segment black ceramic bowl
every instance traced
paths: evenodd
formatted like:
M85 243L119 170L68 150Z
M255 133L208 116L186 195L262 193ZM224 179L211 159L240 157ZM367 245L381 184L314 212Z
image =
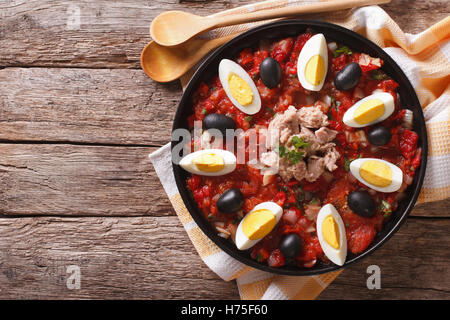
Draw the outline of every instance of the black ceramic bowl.
M415 175L413 183L407 190L407 197L401 202L389 221L385 224L383 230L377 234L373 242L363 253L356 255L348 253L344 267L360 260L376 250L392 236L406 219L413 207L419 194L425 174L427 155L427 134L422 110L414 89L401 69L387 53L371 41L352 31L336 25L319 21L297 20L284 20L256 27L236 37L212 53L203 63L192 78L183 95L176 113L173 125L173 130L180 128L188 128L187 117L193 113L192 104L192 95L202 81L208 82L213 76L217 75L219 62L225 58L234 59L241 50L247 47L256 46L261 39L276 39L291 36L295 36L309 28L316 33L323 33L328 41L335 41L345 45L358 52L366 53L374 57L378 57L384 60L382 70L394 79L399 85L398 92L401 98L402 106L412 110L414 114L414 130L419 134L419 145L422 149L422 155L421 164ZM244 251L238 250L232 241L221 238L213 227L204 217L186 187L186 178L190 175L174 163L173 169L176 182L183 201L195 221L204 233L217 245L232 257L245 264L267 272L278 274L301 276L305 276L334 271L343 267L332 264L326 264L319 262L312 268L298 268L291 266L276 268L261 264L250 258L250 250ZM172 149L176 144L180 141L172 141Z

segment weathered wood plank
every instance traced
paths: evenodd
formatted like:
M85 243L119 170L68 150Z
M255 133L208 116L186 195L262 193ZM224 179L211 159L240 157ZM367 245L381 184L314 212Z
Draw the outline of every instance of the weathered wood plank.
M428 203L424 203L416 205L410 214L411 216L424 217L450 217L450 198L445 199L445 200Z
M0 26L0 66L53 66L119 68L140 68L140 53L146 43L150 41L149 26L152 19L161 12L168 10L183 10L205 15L249 2L244 0L222 1L210 1L206 6L204 2L186 2L180 3L175 0L143 1L145 0L121 1L112 2L107 0L94 1L80 0L72 3L52 0L38 2L22 1L4 1L0 6L2 22ZM77 12L79 12L79 27L77 27Z
M141 70L68 69L25 68L7 68L0 71L0 140L19 141L75 142L109 144L161 145L169 142L173 116L182 95L178 82L164 85L151 81Z
M0 219L0 233L2 237L0 244L0 299L28 298L35 299L66 298L139 299L239 299L235 282L223 282L203 264L176 217L96 218L65 218L35 217L15 219ZM393 238L378 251L359 264L350 267L319 297L323 299L395 299L449 298L450 277L435 276L448 274L450 262L448 253L450 221L437 219L410 219ZM381 269L381 290L368 290L366 286L366 267L377 263ZM66 271L68 265L78 265L81 271L81 290L68 290L66 284L69 275Z
M7 299L89 298L106 299L144 298L149 299L196 299L208 297L215 299L239 298L235 283L225 283L205 266L196 252L176 217L144 218L69 218L65 219L39 218L0 219L0 233L2 237L0 244L0 298ZM69 274L66 273L68 265L76 265L80 267L81 275L81 290L69 290L65 284Z
M9 215L67 215L106 216L175 215L169 202L148 158L148 154L157 148L136 147L86 146L62 144L0 144L0 183L3 187L0 193L0 214ZM411 214L417 216L450 217L449 200L417 206Z
M0 144L0 182L2 186L0 194L0 213L7 215L85 215L98 216L163 215L174 214L173 210L165 195L148 158L148 154L156 148L128 147L105 147L62 145L30 144L23 145L17 144Z
M6 0L0 3L0 16L2 20L0 27L0 66L40 66L122 68L139 68L140 51L150 39L148 28L152 19L161 12L168 10L183 10L202 15L206 15L252 2L247 0L189 1L164 0L150 1L138 0L115 2L104 0L94 1L80 0L75 3L52 0L35 2ZM382 6L406 32L419 32L448 15L450 11L447 0L419 1L397 0ZM80 16L80 27L76 28L76 11ZM411 20L411 12L415 14Z

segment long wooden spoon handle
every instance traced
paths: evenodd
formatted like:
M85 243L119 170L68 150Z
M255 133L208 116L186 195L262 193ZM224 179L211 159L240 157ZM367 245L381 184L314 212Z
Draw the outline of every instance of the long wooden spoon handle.
M252 12L248 13L230 15L228 16L211 18L211 25L208 29L233 25L257 21L277 18L286 17L290 17L301 14L310 13L326 12L370 5L389 3L392 0L339 0L337 1L322 1L315 3L299 6L286 7Z

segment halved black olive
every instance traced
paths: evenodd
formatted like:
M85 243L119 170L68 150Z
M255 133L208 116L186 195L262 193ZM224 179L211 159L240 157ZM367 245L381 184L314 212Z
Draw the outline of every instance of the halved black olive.
M205 130L212 129L216 129L220 130L224 137L226 133L226 129L235 129L235 123L233 119L231 117L224 115L216 113L212 113L205 116L203 120L203 127Z
M290 233L292 234L288 234L282 238L280 245L280 250L283 255L286 259L294 259L297 257L301 250L302 246L302 241L300 237L296 234Z
M263 59L260 65L259 70L261 79L264 85L269 88L276 88L281 81L282 77L282 70L280 65L277 60L270 57Z
M349 90L355 87L358 83L362 74L361 68L359 64L354 62L348 64L336 74L334 81L335 86L338 90L342 91Z
M369 142L373 145L381 146L386 144L390 141L392 136L390 130L382 125L378 125L370 129L368 133L368 138Z
M370 217L374 216L376 209L376 203L369 194L365 191L354 191L349 194L347 198L347 202L351 210L355 213L363 217Z
M229 189L223 193L217 201L216 205L218 210L223 213L231 213L239 211L242 207L244 203L244 198L240 190L238 189Z

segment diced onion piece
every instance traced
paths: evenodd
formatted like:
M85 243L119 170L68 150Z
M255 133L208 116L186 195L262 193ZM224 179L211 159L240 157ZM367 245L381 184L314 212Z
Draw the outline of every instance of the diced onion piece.
M230 234L227 234L219 232L218 235L219 236L225 239L228 239L230 236Z
M224 228L225 224L224 222L216 222L213 224L217 227Z
M403 178L406 185L411 185L413 181L413 177L409 175L405 174L403 174Z
M406 109L405 112L405 113L402 119L402 126L407 129L411 130L413 127L413 112L410 110Z
M267 173L266 172L263 176L263 178L262 185L265 186L269 184L274 181L275 177L275 175Z
M329 106L331 106L332 100L330 96L329 95L325 95L322 99L323 102Z
M367 66L370 64L380 67L381 67L381 60L378 58L374 58L366 54L363 53L360 55L359 64L363 66Z
M313 267L316 263L316 259L309 261L304 263L304 265L303 263L304 267L309 268Z
M357 86L354 90L353 97L354 99L359 100L365 97L365 95L362 89L358 87Z
M218 233L220 233L230 236L231 234L229 231L223 228L216 226L216 230L220 232Z
M229 232L231 233L231 237L233 241L234 243L235 241L236 232L237 228L237 225L231 224L229 224L228 227Z
M247 165L255 169L263 169L264 167L264 165L259 161L255 159L251 159L251 160L247 162Z
M328 42L328 47L331 51L335 51L338 47L336 42L330 42L329 44Z
M204 149L210 149L211 147L211 135L208 130L207 130L203 132L201 136L201 148Z
M318 214L321 208L321 206L313 204L309 204L304 207L305 209L305 215L309 221L316 221L317 217Z
M298 218L296 212L293 210L285 210L282 217L283 221L285 221L293 225L297 222Z

